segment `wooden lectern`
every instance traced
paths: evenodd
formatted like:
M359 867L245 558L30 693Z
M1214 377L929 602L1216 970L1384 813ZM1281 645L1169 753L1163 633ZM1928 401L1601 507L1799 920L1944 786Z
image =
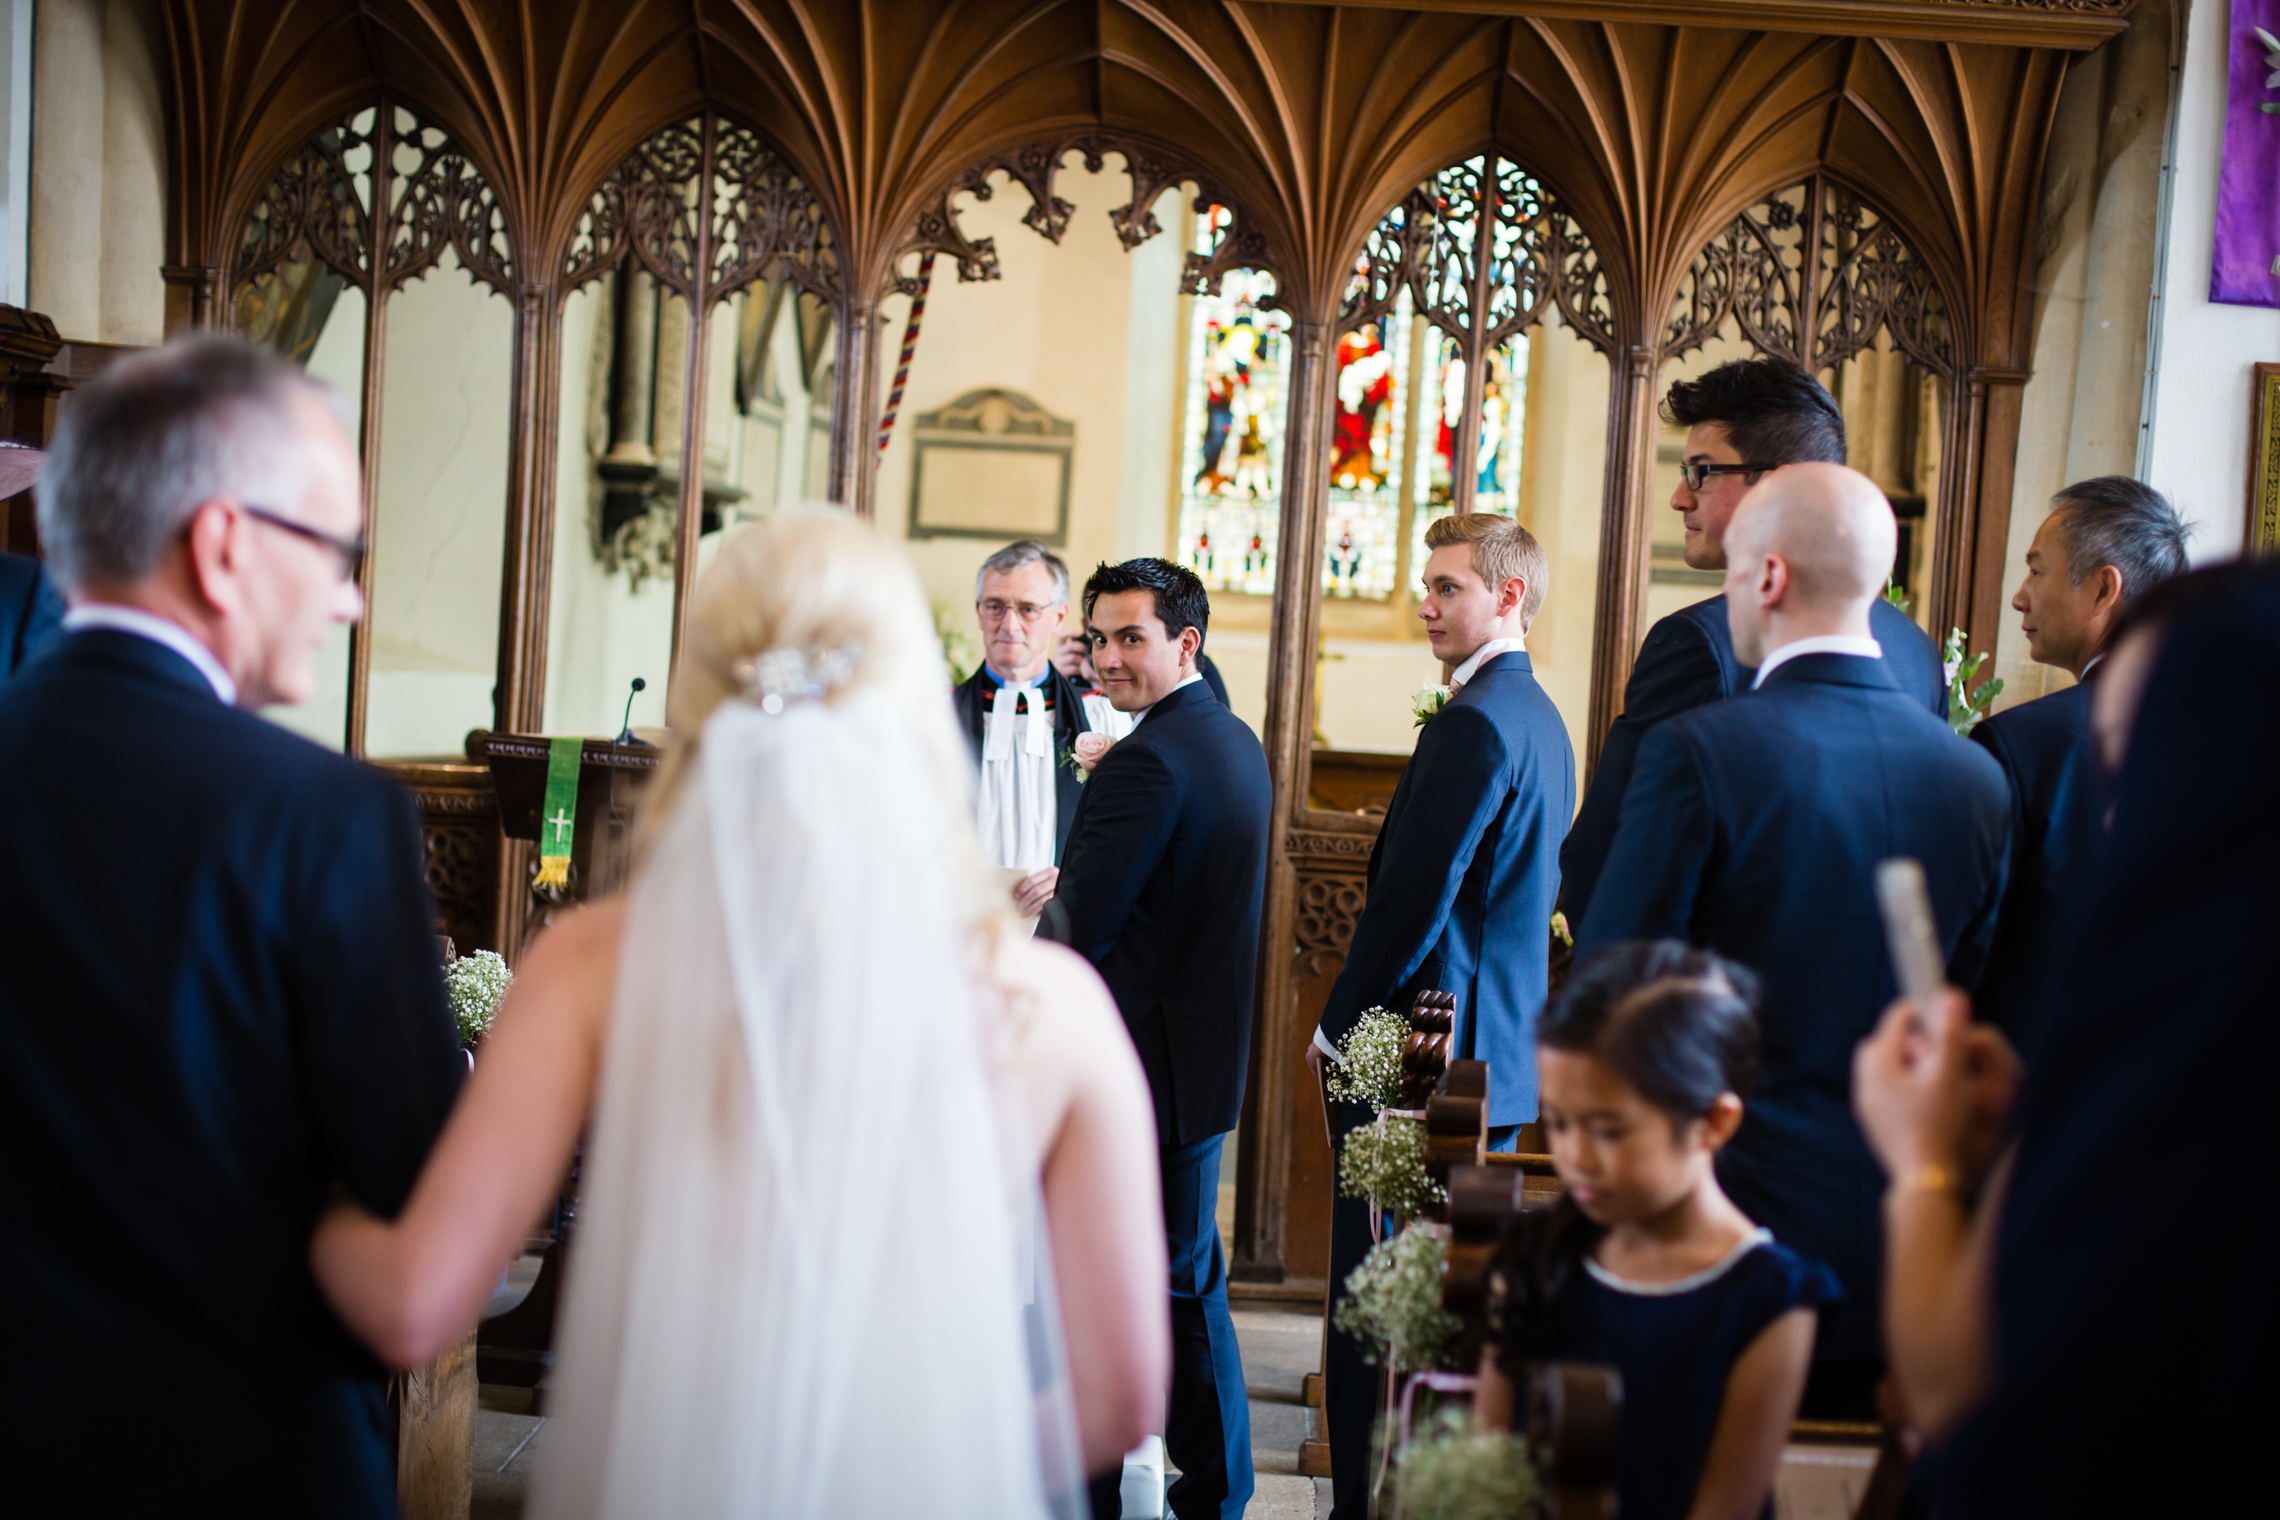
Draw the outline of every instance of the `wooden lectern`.
M662 762L662 752L653 746L587 738L583 744L568 884L560 888L535 886L536 862L526 849L518 889L519 941L543 927L554 913L574 903L609 895L623 886L630 862L630 834L637 794ZM477 1360L481 1382L531 1388L531 1413L543 1413L546 1377L552 1363L552 1339L566 1256L576 1216L579 1163L575 1159L562 1187L550 1226L529 1243L541 1252L541 1269L523 1302L479 1326ZM469 759L488 764L496 792L500 830L508 840L538 841L551 742L542 736L506 735L477 731L467 741Z

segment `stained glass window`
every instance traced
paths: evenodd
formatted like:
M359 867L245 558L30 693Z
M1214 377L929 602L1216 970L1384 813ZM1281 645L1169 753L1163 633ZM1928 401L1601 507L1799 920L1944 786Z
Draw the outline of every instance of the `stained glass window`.
M1261 305L1275 290L1271 275L1235 269L1222 276L1218 293L1194 296L1187 367L1188 384L1184 416L1179 558L1197 572L1209 589L1271 595L1280 509L1283 433L1288 407L1289 318ZM1197 218L1196 252L1210 254L1231 223L1229 211L1213 206Z
M1508 159L1482 154L1442 170L1385 214L1356 260L1339 323L1320 585L1329 597L1385 600L1423 564L1425 524L1454 510L1517 513L1531 329L1556 300L1564 324L1602 351L1612 343L1603 278L1580 230L1537 181ZM1231 272L1218 295L1196 297L1189 341L1180 554L1212 588L1270 595L1274 586L1288 351L1288 321L1257 304L1272 288L1268 276ZM1228 228L1227 212L1214 208L1198 219L1196 251L1210 253Z

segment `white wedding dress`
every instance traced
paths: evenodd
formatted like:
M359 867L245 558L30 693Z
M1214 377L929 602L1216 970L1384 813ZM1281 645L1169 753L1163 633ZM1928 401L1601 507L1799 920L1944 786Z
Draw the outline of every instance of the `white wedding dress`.
M963 878L946 802L909 721L883 696L858 692L841 704L725 702L704 728L700 758L633 887L560 1330L551 1451L536 1486L539 1517L1025 1517L1071 1512L1084 1498L1047 1267L1038 1245L1034 1153L1015 1132L972 929L975 883Z

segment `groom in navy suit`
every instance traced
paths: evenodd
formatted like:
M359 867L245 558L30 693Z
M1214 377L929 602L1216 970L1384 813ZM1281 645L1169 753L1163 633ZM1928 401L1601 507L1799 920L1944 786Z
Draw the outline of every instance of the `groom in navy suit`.
M1563 719L1534 677L1523 639L1545 595L1546 555L1527 529L1502 516L1477 513L1439 518L1428 527L1421 619L1450 679L1451 697L1425 727L1398 783L1368 863L1368 894L1344 968L1332 988L1308 1060L1317 1074L1367 1007L1405 1008L1418 990L1450 990L1458 1000L1453 1055L1490 1063L1490 1148L1504 1150L1538 1111L1533 1029L1546 997L1551 918L1559 885L1557 847L1575 807L1574 760ZM1337 1517L1365 1515L1376 1380L1355 1337L1333 1331L1328 1355L1326 1399ZM1333 1203L1331 1291L1336 1296L1371 1244L1367 1203L1340 1196ZM1372 1117L1362 1105L1339 1104L1332 1111L1340 1138Z
M1220 1147L1239 1117L1248 1053L1272 809L1270 777L1257 737L1212 692L1196 667L1210 613L1205 589L1193 572L1159 558L1101 566L1085 585L1084 610L1096 670L1111 704L1138 721L1096 764L1079 800L1045 929L1090 959L1114 995L1146 1071L1156 1110L1169 1259L1174 1362L1165 1443L1181 1475L1167 1495L1180 1520L1241 1516L1254 1488L1245 1384L1229 1309L1216 1213ZM1094 1484L1094 1515L1119 1514L1115 1473Z
M1736 654L1757 670L1753 690L1660 724L1643 743L1605 872L1577 934L1578 959L1623 940L1678 939L1749 965L1763 979L1761 1075L1739 1132L1718 1158L1718 1178L1735 1203L1779 1240L1836 1270L1847 1297L1822 1315L1804 1406L1808 1418L1872 1418L1882 1356L1878 1314L1883 1178L1850 1109L1852 1054L1896 992L1873 880L1878 861L1901 855L1921 862L1950 980L1973 986L1992 934L2004 876L2009 797L1999 766L1899 688L1869 629L1896 543L1893 512L1870 480L1844 467L1811 462L1777 471L1749 493L1727 531L1726 607Z
M1724 568L1723 533L1745 492L1767 472L1784 465L1814 461L1843 464L1846 457L1844 422L1835 400L1811 375L1780 359L1734 361L1671 387L1662 408L1666 420L1687 428L1680 479L1669 505L1685 519L1684 563L1698 571ZM1657 620L1639 649L1625 690L1623 710L1607 734L1583 803L1561 852L1562 904L1571 926L1581 925L1615 838L1618 817L1642 742L1650 729L1685 712L1751 689L1754 668L1735 654L1723 592ZM1869 626L1884 665L1900 690L1943 719L1949 702L1939 649L1899 608L1879 598L1869 609Z

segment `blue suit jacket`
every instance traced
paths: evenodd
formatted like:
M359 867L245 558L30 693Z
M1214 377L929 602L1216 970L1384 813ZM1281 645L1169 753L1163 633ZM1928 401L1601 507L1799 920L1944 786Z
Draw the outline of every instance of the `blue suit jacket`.
M1335 1044L1366 1008L1380 1005L1403 1011L1416 990L1445 989L1457 997L1456 1057L1490 1062L1490 1125L1532 1122L1538 1113L1534 1029L1546 997L1550 920L1559 888L1557 841L1574 809L1573 754L1562 718L1534 677L1527 653L1510 650L1487 662L1420 734L1414 756L1403 770L1370 858L1368 895L1344 966L1330 990L1320 1028Z
M0 550L0 680L4 680L33 657L60 638L65 605L38 560Z
M1976 1015L2003 1028L2018 1044L2022 1039L2038 961L2057 919L2060 901L2078 886L2103 848L2108 797L2089 726L2092 686L2079 684L1996 715L1979 724L1970 735L2002 764L2010 789L2010 865L1994 944L1974 1002Z
M2280 687L2280 570L2261 569L2217 605L2180 614L2164 633L2116 789L2110 840L2057 928L2033 1022L2045 1035L2020 1102L2017 1157L1994 1251L1993 1334L1998 1372L1989 1400L1952 1438L1938 1506L1952 1520L2056 1514L2088 1520L2241 1513L2264 1482L2280 1315L2269 1266L2280 1253L2280 1194L2269 1178L2274 1072L2280 1069L2280 1035L2266 945L2280 913L2280 797L2271 785L2271 756L2280 749L2280 709L2264 696ZM2111 1427L2118 1391L2130 1390L2129 1449L2159 1459L2086 1460L2085 1433Z
M1093 962L1116 999L1151 1083L1161 1144L1187 1145L1233 1129L1239 1117L1249 1051L1272 810L1271 783L1263 752L1252 731L1199 681L1161 698L1127 737L1113 745L1085 783L1065 848L1056 894L1058 935Z
M1820 653L1782 663L1757 692L1693 711L1658 728L1643 743L1613 851L1578 937L1579 956L1627 939L1678 938L1752 966L1763 978L1761 1074L1740 1132L1720 1157L1719 1175L1737 1204L1790 1246L1836 1269L1848 1301L1823 1319L1821 1355L1853 1360L1877 1356L1878 1208L1884 1180L1857 1127L1850 1106L1851 1054L1897 991L1872 882L1876 862L1900 854L1922 861L1952 980L1972 986L1991 934L2002 885L2009 802L1999 766L1895 685L1884 662Z
M306 1260L313 1222L335 1187L385 1217L402 1205L465 1072L445 1002L419 832L409 796L384 776L223 703L183 657L141 636L93 628L72 634L0 690L0 916L11 946L0 967L0 1301L9 1305L9 1365L39 1374L0 1378L0 1440L11 1507L27 1514L78 1512L97 1474L107 1511L394 1516L394 1470L381 1369L349 1338L320 1298ZM164 1416L138 1424L136 1460L120 1462L115 1429L86 1413L114 1399L122 1375Z
M1739 664L1733 648L1723 593L1657 620L1641 646L1625 691L1624 710L1608 731L1582 807L1561 850L1562 904L1572 926L1584 917L1614 841L1623 801L1643 738L1655 726L1691 709L1750 691L1756 670ZM1944 720L1949 707L1940 653L1929 637L1898 609L1879 597L1871 604L1870 629L1884 650L1884 663L1899 688Z

